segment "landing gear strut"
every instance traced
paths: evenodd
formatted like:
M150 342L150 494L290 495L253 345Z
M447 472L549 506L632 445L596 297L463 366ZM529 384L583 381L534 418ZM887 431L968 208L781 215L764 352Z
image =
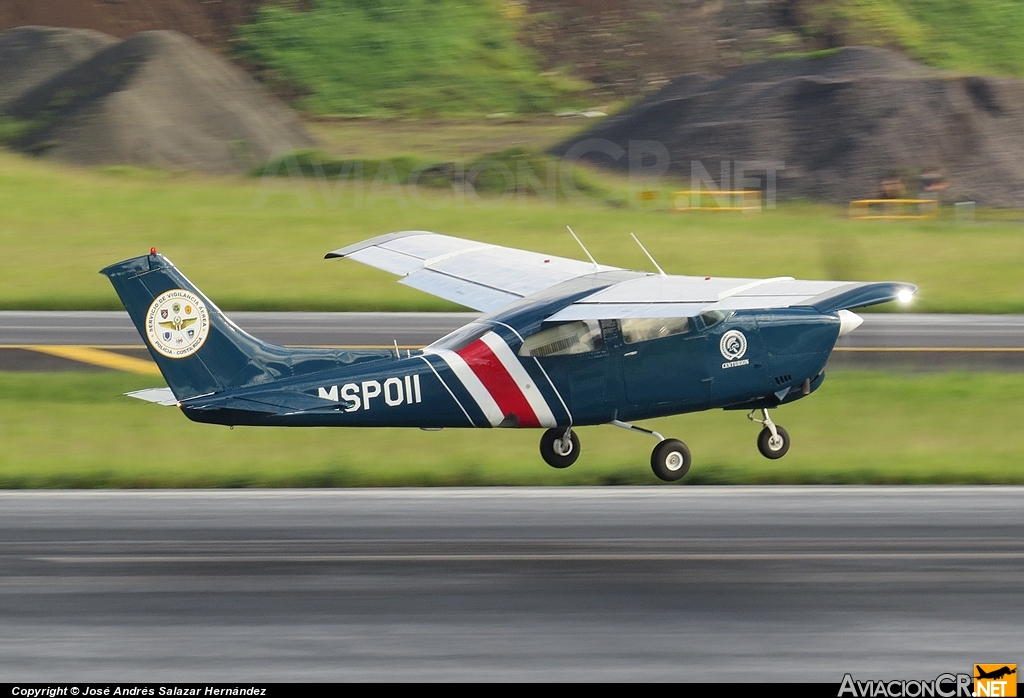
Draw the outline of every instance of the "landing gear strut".
M578 459L580 452L580 443L578 438L571 428L552 428L545 431L540 442L540 452L546 463L555 468L561 469L569 467Z
M768 409L760 409L764 419L759 419L754 415L758 410L754 409L748 415L749 420L760 423L764 426L758 436L757 443L758 449L763 456L770 459L779 459L787 453L790 447L790 438L787 431L773 422L769 415Z
M678 481L686 475L691 465L691 455L689 449L682 441L675 439L667 439L659 433L617 420L613 420L611 424L618 427L653 436L660 441L651 454L651 464L654 474L661 480L669 482Z

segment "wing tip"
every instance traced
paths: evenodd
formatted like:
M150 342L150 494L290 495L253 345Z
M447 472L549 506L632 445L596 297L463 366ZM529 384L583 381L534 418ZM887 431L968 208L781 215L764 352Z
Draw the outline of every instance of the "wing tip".
M431 235L435 234L428 231L414 230L416 231L404 231L385 234L376 236L332 251L326 254L324 259L343 258L364 249L378 245L389 241L411 236L424 235Z

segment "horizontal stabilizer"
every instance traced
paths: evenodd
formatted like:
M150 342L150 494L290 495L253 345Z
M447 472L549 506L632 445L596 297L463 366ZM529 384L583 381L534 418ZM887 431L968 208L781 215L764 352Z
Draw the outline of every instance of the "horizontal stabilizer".
M169 387L163 388L151 388L125 393L126 396L165 406L173 406L179 403Z

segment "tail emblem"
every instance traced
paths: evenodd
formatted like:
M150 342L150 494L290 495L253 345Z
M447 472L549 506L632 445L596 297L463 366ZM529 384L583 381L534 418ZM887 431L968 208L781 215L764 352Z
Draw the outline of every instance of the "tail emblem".
M201 348L208 336L210 327L209 316L205 305L199 297L188 291L181 289L175 289L166 292L155 298L146 314L146 335L152 347L163 356L174 359L184 358L193 354Z

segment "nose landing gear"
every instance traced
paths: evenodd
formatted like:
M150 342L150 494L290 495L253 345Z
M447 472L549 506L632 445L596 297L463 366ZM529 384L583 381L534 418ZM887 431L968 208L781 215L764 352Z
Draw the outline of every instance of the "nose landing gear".
M759 419L754 415L758 410L754 409L747 416L752 421L760 423L764 426L758 436L757 443L758 449L763 456L770 459L779 459L787 453L790 447L790 438L787 431L773 422L769 415L768 409L760 409L764 419Z
M569 426L568 428L552 428L545 431L540 442L540 452L546 463L555 468L561 469L569 467L578 459L580 452L580 441Z

